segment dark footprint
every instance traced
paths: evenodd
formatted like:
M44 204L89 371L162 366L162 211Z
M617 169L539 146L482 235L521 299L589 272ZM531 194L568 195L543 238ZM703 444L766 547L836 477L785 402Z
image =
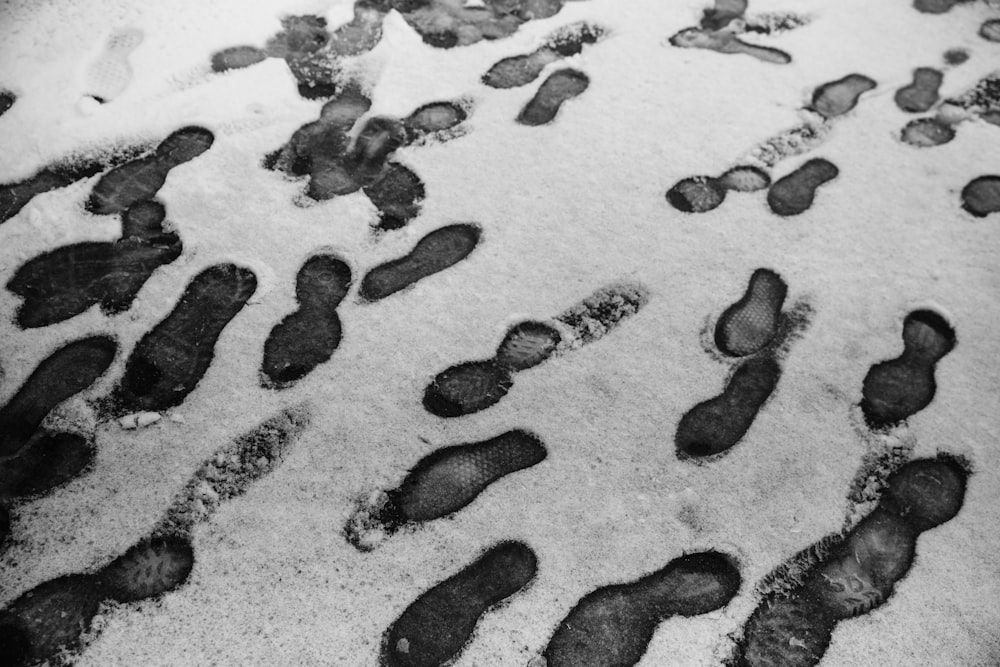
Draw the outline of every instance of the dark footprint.
M687 28L673 35L669 41L671 45L681 48L696 48L710 50L724 54L743 54L751 56L761 61L776 64L789 64L793 58L787 53L776 48L754 45L743 41L727 30L716 31L699 28Z
M816 88L812 98L811 109L826 119L836 117L848 112L856 106L861 95L875 88L877 83L869 77L859 74L850 74L840 79L826 83Z
M11 518L9 510L6 505L0 503L0 549L2 549L7 538L11 532ZM3 650L3 644L0 642L0 656L4 655Z
M710 551L689 554L675 559L664 568L630 583L603 587L585 596L560 624L544 652L547 667L606 667L612 665L623 667L637 664L645 652L657 626L671 616L696 616L721 608L731 600L741 586L741 576L733 560L727 555Z
M0 116L7 112L13 105L17 98L12 92L5 90L0 90Z
M114 242L89 242L65 246L35 258L21 266L7 284L7 289L25 299L17 311L17 324L24 329L51 325L82 313L96 303L105 315L122 313L130 307L138 292L156 269L177 259L183 250L178 234L164 231L161 224L164 218L164 209L158 202L144 201L134 205L124 213L122 238Z
M716 326L714 338L716 347L726 355L740 357L756 353L768 345L777 333L779 316L787 293L787 285L778 274L768 269L757 269L751 276L746 292L740 300L727 308L720 317Z
M139 341L127 362L124 375L114 392L108 406L114 414L119 415L140 411L160 411L180 404L199 382L207 370L214 356L215 344L223 329L243 307L256 289L257 279L251 270L231 264L219 264L206 269L192 280L172 312Z
M193 568L194 556L192 544L187 537L174 536L144 539L102 569L99 574L104 595L118 602L126 603L155 597L178 588L186 582Z
M732 21L743 18L747 8L748 4L747 0L715 0L714 7L705 9L700 24L701 28L708 31L715 31L720 30L728 26Z
M937 362L951 351L956 343L955 331L945 319L936 313L928 310L912 311L904 320L902 336L905 351L898 357L872 366L864 380L861 408L869 425L874 429L896 424L926 407L933 400L936 390L934 372Z
M209 149L214 141L214 134L204 128L192 126L175 131L159 144L154 153L114 168L102 177L94 187L86 204L87 211L99 214L109 214L122 212L138 202L153 198L163 185L170 170L200 155Z
M349 542L362 551L372 550L383 538L397 531L402 524L431 521L456 512L469 504L490 485L508 475L535 465L545 459L547 453L543 443L534 435L522 430L512 430L485 441L441 448L420 460L407 475L398 488L388 491L373 503L362 503L346 525L345 534Z
M381 177L372 184L364 186L363 190L378 211L378 222L375 229L384 230L393 230L402 228L419 215L421 204L426 195L424 184L412 170L396 162L389 162Z
M950 124L939 118L925 118L913 120L906 124L901 132L900 139L909 145L922 148L939 146L949 142L956 136L956 131Z
M346 295L351 283L350 268L342 261L331 255L318 255L307 260L299 272L296 281L296 297L300 307L273 328L264 345L261 384L266 387L287 388L329 359L341 341L341 323L335 309Z
M968 472L956 462L947 458L913 460L887 478L887 487L876 509L850 531L832 549L815 545L816 553L825 552L816 565L793 588L787 597L765 601L747 621L734 663L736 667L812 667L820 662L828 646L835 626L840 620L865 614L889 599L897 582L903 578L912 566L919 534L944 523L957 515L964 501Z
M839 175L839 169L831 162L822 158L816 158L808 161L794 171L775 182L768 192L767 201L772 211L780 216L789 216L801 214L812 206L817 189Z
M406 288L420 280L450 267L469 256L480 241L481 231L479 227L471 224L456 224L440 228L429 233L418 242L410 253L403 257L378 266L370 270L363 278L359 292L362 299L369 302L377 301Z
M117 346L113 339L103 336L94 336L72 342L56 351L39 364L15 395L0 411L0 457L16 456L36 431L48 413L60 403L90 386L104 373L115 357Z
M975 178L966 185L961 192L962 208L976 217L984 217L992 213L1000 212L1000 176L994 175L988 175Z
M516 119L519 124L530 126L538 126L552 122L565 102L582 94L589 87L589 78L583 73L575 69L568 68L557 71L550 75L541 85L535 95L522 110Z
M20 182L8 184L0 184L0 224L13 217L33 198L37 195L68 186L77 181L94 176L122 158L113 157L106 160L109 164L93 160L88 160L72 163L47 167L31 178Z
M189 536L196 525L205 521L217 510L221 503L244 494L254 482L266 476L281 464L292 445L303 433L311 421L310 409L305 405L297 405L282 411L224 445L206 459L175 498L151 533L153 538L168 538L172 536Z
M602 28L584 23L580 23L563 28L551 36L544 45L532 53L503 59L494 64L482 78L483 83L493 88L505 89L523 86L535 80L546 66L564 58L581 53L585 45L597 43L606 33Z
M971 55L969 51L963 48L952 48L944 52L943 57L946 64L952 66L958 66L968 61Z
M926 67L921 67L914 70L912 83L896 91L894 98L896 104L901 110L912 113L928 111L938 100L940 87L943 81L943 74L938 70Z
M978 32L979 36L986 40L991 42L1000 43L1000 19L989 19L982 23Z
M914 0L913 5L917 10L923 13L934 14L942 14L949 11L958 4L972 1L970 0Z
M675 438L676 454L682 458L692 457L699 458L723 453L739 442L749 429L763 405L774 391L781 373L780 367L773 357L767 355L749 359L737 368L722 394L694 406L680 419Z
M211 66L213 71L218 72L223 72L228 70L245 68L263 61L268 57L267 53L257 47L249 46L237 46L224 49L214 54L211 59Z
M515 372L536 366L552 356L563 341L558 331L552 326L539 322L525 321L511 328L491 359L461 363L439 373L425 389L423 404L426 410L437 416L451 418L478 412L495 404L507 394L512 385ZM639 285L623 284L603 288L580 303L573 306L555 319L571 330L572 340L565 342L565 349L572 349L601 338L625 319L636 313L648 301L648 293Z
M437 667L457 656L468 642L479 619L491 607L521 590L534 578L537 567L537 558L528 546L519 542L502 542L492 548L481 557L461 571L425 592L402 613L386 632L383 642L381 664L385 667Z
M701 213L715 209L724 201L727 191L746 192L753 192L765 189L770 185L770 177L761 169L751 166L737 166L728 170L719 177L697 176L683 179L674 185L666 194L667 201L677 210L690 213Z
M0 458L0 497L24 498L43 494L79 476L90 466L96 453L93 442L78 434L66 433L46 433L40 437L32 439L21 451L10 457Z

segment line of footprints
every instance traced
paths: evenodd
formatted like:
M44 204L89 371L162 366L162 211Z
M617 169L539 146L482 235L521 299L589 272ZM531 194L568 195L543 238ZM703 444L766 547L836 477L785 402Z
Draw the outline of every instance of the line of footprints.
M865 613L887 601L912 564L919 535L952 519L962 507L970 464L943 453L936 458L912 460L887 455L869 481L882 489L873 510L858 522L796 554L769 575L781 584L764 595L734 641L729 667L819 664L839 621ZM13 665L36 664L64 651L81 650L81 638L106 600L127 604L165 594L185 584L196 563L192 531L218 508L278 466L310 421L311 407L304 403L282 411L221 448L198 469L146 537L108 563L42 583L0 610L0 660ZM673 616L697 616L726 606L743 585L737 561L726 553L710 550L675 556L660 569L632 581L611 583L584 596L554 629L547 646L532 660L532 667L630 665L640 661L657 626ZM788 287L779 273L763 268L751 274L745 293L716 319L712 344L721 357L736 365L723 393L693 406L679 421L674 443L679 461L711 461L739 443L778 384L781 360L808 323L811 309L800 301L785 309ZM0 414L0 497L9 502L43 493L81 473L91 461L93 444L81 435L50 433L38 426L58 403L88 387L110 366L117 348L108 337L94 336L69 343L42 362ZM419 460L397 487L359 500L342 533L362 553L377 548L395 532L452 516L505 476L537 466L548 454L541 436L516 428L488 440L444 447ZM419 596L401 612L382 637L380 662L387 667L444 665L463 653L484 613L502 613L502 601L525 591L543 565L527 543L505 538ZM511 327L491 359L462 363L438 374L424 392L424 408L442 417L456 417L489 408L513 388L513 373L526 372L613 332L646 305L650 295L640 284L620 283L603 288L548 321L525 321ZM252 283L238 269L214 267L193 282L173 314L149 335L166 335L165 341L190 340L191 321L203 317L216 318L205 338L194 338L184 364L165 364L143 342L116 391L129 405L177 401L174 388L203 372L209 339L232 317ZM955 331L939 313L918 309L904 318L900 356L872 365L864 381L860 409L870 429L883 434L928 405L935 395L934 366L956 345ZM304 321L323 329L324 350L340 335L335 306L345 296L350 277L345 263L322 254L307 261L298 278L300 308L275 328L274 340L297 339ZM362 283L363 298L379 298L399 289L401 274L415 270L405 258L374 271ZM308 366L324 355L309 344L293 357ZM277 362L278 379L297 376L302 370ZM152 379L152 390L138 395L135 377ZM11 519L4 504L0 528L9 532ZM416 272L433 272L435 261L424 259ZM428 244L446 256L456 244Z

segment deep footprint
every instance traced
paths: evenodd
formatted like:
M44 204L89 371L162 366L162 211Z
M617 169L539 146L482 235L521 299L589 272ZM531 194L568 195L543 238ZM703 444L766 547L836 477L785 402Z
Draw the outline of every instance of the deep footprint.
M877 83L867 76L855 73L822 85L816 88L812 98L811 109L826 119L830 119L845 114L856 106L861 95L875 88Z
M534 96L521 111L516 120L522 125L533 126L543 125L553 121L564 103L582 94L589 87L589 79L584 73L574 69L568 68L556 71L543 82Z
M0 459L0 497L24 498L41 495L80 476L92 463L96 452L93 442L78 434L57 432L44 434L31 440L17 455Z
M910 462L888 477L886 489L876 509L844 536L839 545L826 552L817 564L787 596L763 601L747 622L732 665L736 667L812 667L820 662L829 644L833 630L840 620L864 614L886 602L891 596L895 586L912 567L919 534L945 523L958 514L964 502L968 472L954 460L944 457Z
M602 38L605 32L602 28L584 23L580 23L563 28L551 36L542 47L529 54L505 58L494 64L481 79L483 83L493 88L505 89L523 86L535 80L547 66L564 58L581 53L585 45L594 44Z
M684 458L691 457L698 458L720 454L727 451L740 441L752 425L761 408L776 388L781 372L780 367L773 357L767 355L749 359L737 368L722 394L694 406L680 420L675 437L675 444L678 457Z
M98 214L109 214L122 212L138 202L153 198L164 184L170 170L197 157L209 149L214 141L214 134L205 128L191 126L175 131L158 145L154 153L116 167L103 176L94 187L86 204L87 211Z
M50 325L78 315L97 303L105 315L119 314L130 308L138 292L156 269L177 259L183 250L178 234L163 230L164 208L158 203L146 201L135 204L125 212L122 238L114 242L87 242L62 247L35 258L21 266L7 284L7 289L25 299L17 310L17 323L22 328L34 328Z
M896 91L894 98L895 103L901 110L911 113L924 112L930 109L939 99L939 90L943 80L943 74L938 70L926 67L921 67L914 70L912 83Z
M257 281L252 271L232 264L221 264L210 267L192 279L173 311L139 341L127 362L124 375L112 396L108 406L113 414L120 415L140 411L160 411L180 404L201 380L213 360L215 344L223 329L239 312L256 290Z
M261 382L263 386L277 388L289 387L329 359L341 341L341 323L335 309L346 295L351 283L351 272L346 263L331 255L318 255L307 260L299 272L296 281L296 293L299 309L287 316L273 328L264 345Z
M457 656L468 642L479 619L491 607L521 590L534 578L537 568L537 558L528 546L519 542L502 542L489 550L481 557L456 574L425 592L403 612L387 631L383 640L381 663L384 667L437 667Z
M984 217L992 213L1000 212L1000 175L986 175L975 178L964 187L961 193L962 208L976 217Z
M955 331L947 321L937 313L927 310L912 311L904 320L902 336L905 350L899 357L872 366L864 380L861 407L867 422L873 429L892 425L902 421L929 405L937 391L934 373L937 362L951 351L956 343Z
M768 345L777 333L780 313L787 294L787 285L776 272L767 269L756 269L751 277L746 292L740 300L727 308L720 317L715 329L714 339L717 348L726 355L740 357L756 353Z
M15 395L0 411L0 457L16 456L36 431L48 413L60 403L90 386L104 373L115 357L117 346L113 339L103 336L94 336L72 342L54 352L39 364Z
M418 281L453 266L470 255L480 241L481 231L478 226L471 224L456 224L440 228L429 233L418 242L410 253L403 257L378 266L370 270L363 278L359 292L362 299L369 302L377 301L409 287Z
M831 162L822 158L816 158L808 161L797 169L774 183L768 191L767 202L773 212L782 216L800 215L811 207L819 187L839 176L839 169Z
M671 616L696 616L721 608L733 598L741 584L741 576L731 557L717 552L710 551L689 554L675 559L662 569L630 583L603 587L585 596L572 610L558 627L544 652L547 667L605 667L612 665L623 667L637 664L645 652L657 626Z

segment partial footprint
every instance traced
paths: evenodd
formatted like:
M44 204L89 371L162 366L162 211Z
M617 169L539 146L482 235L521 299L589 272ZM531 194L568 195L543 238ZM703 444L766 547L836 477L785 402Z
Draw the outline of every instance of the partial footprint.
M602 28L585 23L577 23L562 28L550 36L542 47L529 54L505 58L494 64L482 78L483 83L493 88L504 89L523 86L535 80L547 66L564 58L581 53L585 45L594 44L604 37L605 32Z
M211 61L212 70L216 72L222 72L234 69L240 69L245 68L263 61L268 57L267 53L261 49L251 46L237 46L227 48L213 54Z
M585 596L559 625L544 652L547 667L605 667L612 665L623 667L634 665L642 658L657 626L671 616L694 616L707 613L723 607L734 597L741 584L741 576L732 558L719 552L709 551L688 554L673 560L662 569L629 583L603 587Z
M772 341L778 330L778 319L787 294L787 285L776 272L766 269L756 269L751 277L746 291L741 299L727 308L720 317L716 326L714 338L717 348L726 355L739 357L753 354L763 349Z
M256 277L250 270L231 264L220 264L209 268L199 274L191 281L172 312L139 341L127 362L124 375L105 406L115 416L140 411L161 411L180 404L201 380L213 359L215 344L224 327L236 316L256 290Z
M788 53L772 47L754 45L740 40L734 33L727 30L707 30L700 28L687 28L677 33L670 38L669 43L676 47L705 49L724 54L743 54L751 56L763 62L775 64L788 64L793 60Z
M943 80L943 73L938 70L927 67L919 67L914 70L912 82L896 91L894 98L895 103L901 110L911 113L924 112L931 108L939 99L939 90Z
M453 366L438 374L424 391L423 404L427 411L440 417L451 418L478 412L497 403L507 394L513 383L513 373L538 365L560 351L567 351L601 338L625 319L636 313L648 300L648 293L641 285L621 284L602 289L557 317L556 321L569 328L570 339L564 340L559 331L551 325L540 322L523 322L511 328L491 359L463 363Z
M17 98L15 94L7 90L0 89L0 116L6 113L13 105Z
M839 169L831 162L822 158L815 158L808 161L792 172L775 182L768 191L767 202L772 211L781 216L799 215L809 209L812 205L819 187L839 176Z
M904 347L903 353L898 357L872 366L864 380L861 408L869 425L875 429L896 424L926 407L933 400L936 390L934 372L937 362L954 348L956 341L955 330L941 315L929 310L912 311L904 320L902 336Z
M951 141L956 135L956 127L962 123L974 119L979 119L993 125L1000 125L1000 74L994 72L981 79L972 87L956 97L947 99L937 105L935 115L913 120L905 125L900 134L901 141L915 147L926 148L942 145Z
M378 222L375 229L386 231L400 229L419 215L421 203L426 195L424 184L413 170L395 162L389 162L378 180L362 188L378 212Z
M427 591L411 604L389 628L384 637L380 664L384 667L433 667L447 663L460 653L470 638L480 617L496 604L522 590L536 576L537 558L528 546L520 542L501 542L465 568Z
M541 85L534 96L521 111L516 120L522 125L533 126L543 125L553 121L564 103L582 94L589 87L589 79L583 72L570 68L558 70L549 76Z
M703 15L699 25L705 30L714 31L724 29L732 22L742 20L748 6L748 0L715 0L714 7L703 10Z
M856 106L861 95L875 88L877 83L872 79L864 75L853 73L834 81L823 84L815 89L812 99L811 109L826 119L830 119L845 114Z
M976 217L984 217L992 213L1000 212L1000 175L986 175L975 178L964 187L961 193L962 208Z
M942 14L949 11L958 4L970 2L972 0L913 0L913 5L919 12L930 14Z
M320 364L329 360L341 340L341 323L335 309L346 295L351 283L351 272L346 263L331 255L317 255L306 261L296 277L296 293L299 309L287 316L273 328L264 345L261 381L263 386L281 389L289 387L312 371Z
M756 192L767 188L771 182L767 173L755 166L735 166L718 177L704 176L696 176L683 179L674 185L666 194L667 201L676 209L688 213L701 213L713 210L724 201L727 191L746 192Z
M92 440L75 433L44 433L30 440L17 454L0 459L0 498L13 498L22 499L42 495L80 476L92 463L97 450Z
M378 494L373 502L361 502L345 527L345 536L352 545L363 551L369 551L405 524L426 522L447 516L467 506L488 487L507 475L535 465L545 459L547 453L543 443L534 435L522 430L512 430L485 441L458 445L442 448L421 459L406 476L398 488Z
M59 165L52 165L38 172L35 176L20 182L0 185L0 224L15 216L35 196L70 185L75 182L98 174L109 166L119 163L127 153L120 156L112 156L101 161L94 159L81 160Z
M165 231L162 224L165 214L163 205L152 201L144 201L134 205L123 214L123 237L114 242L85 242L62 247L30 260L19 268L7 284L7 289L25 299L17 311L17 323L22 329L47 326L80 314L95 304L99 304L104 315L122 313L130 307L138 292L156 269L177 259L183 249L177 233Z
M144 200L152 199L163 185L170 170L200 155L209 149L214 141L214 134L205 128L191 126L175 131L156 147L155 153L124 164L113 169L103 176L94 187L85 207L92 213L103 214L119 213Z
M85 76L85 93L101 103L109 102L120 95L128 86L132 77L132 70L128 60L130 53L142 43L144 36L143 31L137 28L126 28L113 31L107 41L103 51L87 68Z
M732 664L736 667L810 667L820 662L829 644L833 630L840 620L864 614L888 601L897 582L904 577L912 565L919 534L947 522L959 513L964 501L968 472L954 460L943 457L910 462L888 477L886 489L876 509L832 546L816 544L817 563L807 572L798 574L791 591L783 596L764 600L747 621Z
M988 41L996 43L1000 43L1000 19L989 19L982 23L978 32L979 36Z
M114 340L105 336L93 336L74 341L55 351L39 364L15 395L0 411L0 457L16 456L36 431L48 413L60 403L90 386L105 372L115 357L117 346Z
M359 294L365 301L372 302L382 299L406 288L420 280L450 267L461 261L470 255L480 241L481 231L478 226L471 224L454 224L434 230L423 237L407 255L378 266L368 271L361 283Z

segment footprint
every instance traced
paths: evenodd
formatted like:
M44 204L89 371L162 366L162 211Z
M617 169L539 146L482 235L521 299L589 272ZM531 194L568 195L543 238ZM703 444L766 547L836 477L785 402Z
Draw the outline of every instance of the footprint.
M926 407L932 400L936 391L934 372L937 362L954 348L956 341L955 331L941 315L929 310L912 311L904 320L902 336L905 350L899 357L873 365L864 380L861 408L869 425L873 428L880 428L898 423Z
M8 290L24 299L17 311L17 323L23 329L47 326L76 316L97 303L105 315L119 314L130 308L138 292L156 269L177 259L183 249L177 233L164 231L162 224L165 214L162 204L144 200L124 212L122 238L114 242L85 242L62 247L39 256L21 266L7 284Z
M6 113L14 104L17 98L12 92L4 89L0 89L0 116Z
M688 213L701 213L716 209L724 200L727 191L746 192L753 192L765 189L770 185L770 177L762 170L753 166L735 166L718 177L704 176L696 176L683 179L674 185L666 194L667 201L676 209Z
M211 59L211 67L214 72L224 72L233 69L242 69L263 61L268 57L266 52L256 47L244 45L224 49L214 54Z
M979 36L988 41L996 43L1000 43L1000 19L989 19L982 23L978 32Z
M521 590L534 578L537 568L537 557L526 544L511 541L498 543L470 565L419 596L388 629L383 640L380 664L386 667L432 667L446 663L458 655L470 638L480 617L492 607Z
M743 54L751 56L761 61L776 64L789 64L793 58L787 53L775 48L750 44L741 40L733 33L726 30L711 31L700 28L687 28L673 35L669 40L670 45L681 48L696 48L710 50L724 54Z
M92 630L92 622L102 604L108 600L125 603L154 598L176 589L187 581L195 562L190 530L195 524L208 518L221 502L243 494L252 482L264 476L280 464L289 445L301 434L309 420L309 410L302 405L281 412L221 449L199 469L150 536L144 538L111 563L93 573L71 574L46 582L23 594L0 612L0 654L8 664L18 667L52 659L58 654L80 650L82 637Z
M975 178L964 187L961 193L962 208L976 217L984 217L992 213L1000 211L1000 175L986 175Z
M901 141L912 146L923 148L939 146L949 142L956 136L956 132L952 125L940 118L922 118L911 121L905 125L900 135Z
M903 111L913 113L924 112L931 108L939 99L939 90L943 80L943 74L938 70L927 67L919 67L914 70L912 83L897 90L894 96L895 103Z
M877 507L833 546L816 547L819 561L786 596L763 601L747 621L732 664L738 667L773 667L788 665L808 667L819 663L828 646L835 626L840 620L864 614L889 600L896 583L906 575L912 565L919 534L947 522L959 512L964 501L968 472L952 458L912 460L886 479L886 488Z
M919 11L923 13L934 14L942 14L948 12L956 5L962 3L970 2L970 0L913 0L913 6Z
M394 9L400 12L404 19L421 37L424 43L436 48L447 49L471 45L483 40L501 39L512 35L527 21L552 17L560 11L566 0L486 0L477 6L465 6L463 2L418 0L389 0L370 4L375 8L385 12Z
M977 118L993 125L1000 125L1000 74L993 73L980 80L972 87L957 97L948 99L938 105L934 116L917 119L907 123L901 131L900 138L903 142L916 147L925 148L942 145L951 141L956 135L956 127L966 121Z
M471 503L491 484L510 474L533 466L545 459L547 453L543 443L534 435L522 430L512 430L485 441L452 446L439 449L419 461L406 476L398 488L381 493L373 503L361 502L345 528L345 536L352 545L363 551L369 551L406 523L422 523L450 515Z
M299 309L287 316L273 328L265 342L261 375L262 386L280 389L290 387L321 364L329 360L341 339L341 323L335 309L346 295L351 283L351 272L346 263L331 255L317 255L306 261L296 277L296 293Z
M534 96L521 111L516 120L520 124L530 126L538 126L552 122L565 102L582 94L589 87L589 79L583 72L570 68L565 68L552 73L541 85Z
M384 231L401 229L419 215L421 204L426 195L424 185L415 172L397 162L389 162L380 178L373 183L363 187L363 191L378 211L378 222L375 228Z
M92 385L107 369L115 357L117 346L114 340L105 336L92 336L74 341L55 351L39 364L15 395L0 411L0 457L16 456L34 434L48 413L60 403Z
M943 58L946 64L950 66L958 66L968 61L971 55L967 49L961 48L953 48L948 50L943 54Z
M96 451L93 442L79 434L58 432L44 434L30 440L17 454L0 459L0 497L23 499L42 495L81 475L92 464Z
M715 0L714 6L704 10L700 25L703 30L714 31L725 29L731 23L742 19L747 9L748 4L747 0Z
M325 47L330 39L330 35L326 28L326 21L323 17L312 15L294 15L281 18L282 30L269 40L264 49L268 56L294 61L307 57Z
M468 257L480 241L481 231L477 225L461 223L440 228L429 233L421 239L407 255L378 266L368 271L362 280L359 295L364 301L371 302L377 301L404 289L420 280L450 267Z
M93 189L86 205L88 211L98 214L110 214L122 212L136 203L153 198L163 185L170 170L200 155L209 149L214 141L214 135L205 128L191 126L175 131L159 144L154 153L116 167L101 177Z
M834 81L826 83L816 88L812 98L811 109L826 119L830 119L845 114L856 106L861 95L875 88L877 84L874 80L864 75L853 73Z
M0 549L4 548L6 539L11 534L11 519L9 510L6 505L0 503ZM5 654L1 651L7 647L0 638L0 656ZM2 637L2 632L0 632L0 637Z
M660 570L629 583L603 587L585 596L570 612L558 627L544 652L547 667L605 667L609 665L624 667L638 663L644 654L657 626L669 617L676 615L688 617L707 613L723 607L734 597L741 584L741 576L732 558L719 552L709 551L688 554L675 559Z
M106 404L106 409L115 416L141 411L161 411L180 404L199 382L207 370L214 356L215 344L223 329L243 307L256 289L256 277L250 270L231 264L219 264L206 269L191 281L172 312L139 341L127 362L124 375Z
M604 37L605 29L585 23L577 23L563 28L550 36L543 46L531 53L502 59L493 65L482 78L483 83L491 88L505 89L523 86L537 79L546 66L565 58L581 53L585 45L594 44Z
M89 159L58 165L49 166L28 179L20 182L0 185L0 224L17 215L26 204L37 195L68 186L77 181L94 176L121 160L112 156L102 161Z
M562 350L570 350L598 339L614 328L623 320L635 314L648 300L648 292L639 285L623 284L603 288L587 299L571 308L555 319L568 328L572 339L564 340L557 328L541 322L522 322L509 330L493 358L487 360L467 362L453 366L438 374L424 391L423 404L427 411L439 417L450 418L466 415L483 410L497 403L507 394L513 383L513 373L535 366Z
M794 171L775 182L768 191L767 202L773 212L782 216L800 215L812 206L818 188L839 175L839 169L831 162L822 158L813 158Z
M144 38L143 31L137 28L126 28L113 31L107 41L103 51L87 68L85 76L85 93L101 103L109 102L120 95L128 86L132 77L132 70L128 60L130 53L141 44Z
M727 308L720 317L716 326L714 338L716 346L723 354L738 357L750 355L760 351L772 341L778 330L778 321L787 293L787 285L778 274L768 269L756 269L751 277L746 291L741 299Z

